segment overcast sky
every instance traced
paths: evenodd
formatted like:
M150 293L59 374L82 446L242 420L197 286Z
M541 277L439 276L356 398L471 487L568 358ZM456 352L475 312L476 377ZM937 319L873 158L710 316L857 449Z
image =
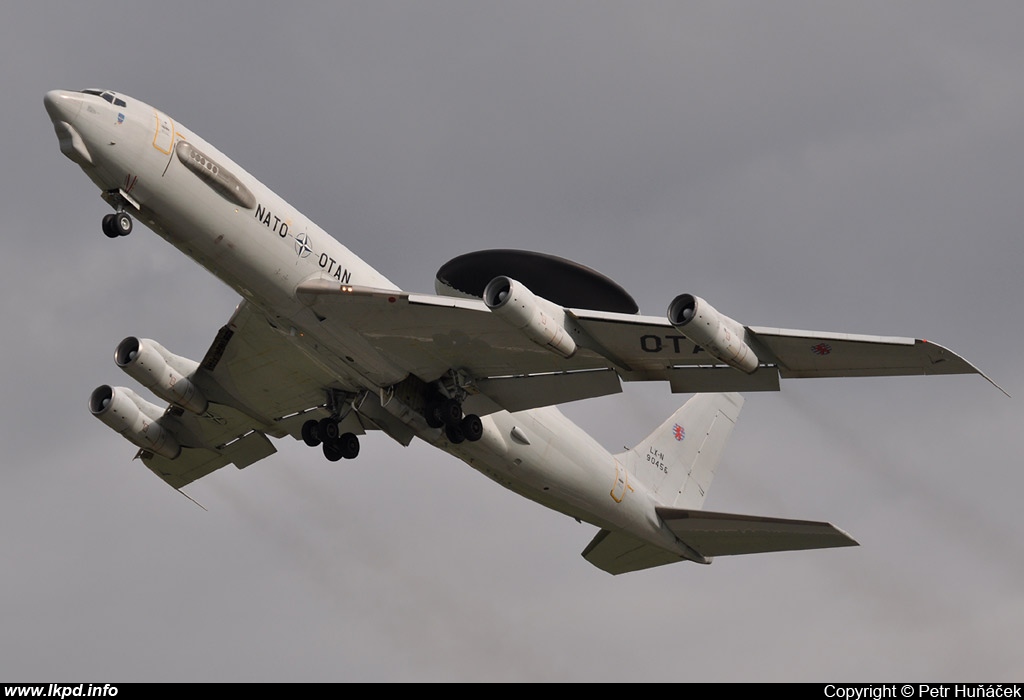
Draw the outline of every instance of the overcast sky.
M0 192L3 213L0 522L0 681L1020 681L1024 676L1024 467L1021 359L1024 244L1024 5L1018 2L473 2L112 2L16 3L0 21L4 139ZM365 437L359 460L334 464L293 441L278 441L279 453L243 471L228 467L186 488L204 512L132 459L134 448L88 414L87 397L101 383L135 386L112 362L113 347L127 334L154 338L174 352L199 359L238 301L234 293L141 225L128 239L106 240L99 221L109 210L88 178L61 153L41 99L50 88L108 87L152 104L206 138L406 290L431 292L436 268L459 253L498 247L530 249L572 258L617 280L654 316L678 293L693 292L745 324L928 338L975 362L1015 399L975 376L785 381L780 393L750 395L706 504L711 510L831 521L859 540L859 548L720 558L708 567L684 563L612 578L579 556L596 531L508 492L457 460L418 441L404 449L380 433ZM659 385L564 408L614 452L641 439L685 399Z

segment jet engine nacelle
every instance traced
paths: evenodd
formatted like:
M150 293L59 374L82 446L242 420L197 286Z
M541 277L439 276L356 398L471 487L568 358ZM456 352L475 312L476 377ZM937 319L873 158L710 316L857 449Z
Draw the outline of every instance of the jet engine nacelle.
M668 319L671 325L690 340L702 348L717 360L749 374L754 372L759 366L759 360L755 352L745 341L746 330L742 324L722 314L700 297L688 294L683 294L675 298L668 307Z
M534 294L522 283L504 276L500 276L491 280L484 289L483 300L490 310L515 328L520 330L534 342L566 358L572 357L576 350L576 344L565 328L565 312L563 308Z
M198 367L198 363L171 353L158 343L150 339L140 339L133 337L127 337L115 349L115 361L125 372L161 398L196 414L205 413L209 403L196 386L186 375L191 375Z
M108 426L138 446L170 459L174 459L180 454L181 448L174 436L157 422L163 413L163 409L143 399L128 388L103 385L92 391L89 403L90 412Z

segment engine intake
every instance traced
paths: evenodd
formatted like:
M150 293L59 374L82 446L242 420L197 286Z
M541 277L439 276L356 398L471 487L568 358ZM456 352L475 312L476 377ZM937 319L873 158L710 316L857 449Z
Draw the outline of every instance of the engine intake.
M170 459L175 459L181 453L181 447L172 434L157 422L163 413L163 409L143 399L128 388L103 385L93 391L90 397L89 406L91 413L116 432L140 447Z
M759 359L753 349L745 342L746 330L742 324L722 314L700 297L688 294L683 294L676 297L668 307L668 322L687 338L702 348L717 360L749 374L757 370L759 363Z
M566 358L572 357L576 350L576 344L565 328L566 315L563 308L534 294L523 284L506 276L499 276L491 280L486 286L483 293L483 300L490 310L516 329L520 330L531 340L541 346Z
M192 375L198 367L198 363L171 353L158 343L150 339L139 339L135 337L127 337L117 347L114 355L116 364L130 376L161 398L186 410L200 415L206 411L208 406L207 400L187 375Z

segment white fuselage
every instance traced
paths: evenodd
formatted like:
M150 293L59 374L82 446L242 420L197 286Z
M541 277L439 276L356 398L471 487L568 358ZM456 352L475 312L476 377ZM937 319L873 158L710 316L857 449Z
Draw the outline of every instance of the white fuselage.
M296 336L335 350L331 369L344 387L375 393L405 379L409 372L373 348L353 329L324 336L313 311L295 295L298 285L317 279L361 287L398 290L389 280L206 141L151 106L123 96L123 106L95 94L55 91L47 94L46 105L61 140L61 150L84 169L101 191L118 193L143 223L226 283L282 327L294 329ZM483 416L484 436L478 441L451 445L440 430L412 424L420 438L453 454L498 483L548 507L599 526L626 531L666 549L683 552L674 536L664 527L654 510L657 500L610 453L553 407L510 414L503 411ZM231 197L216 189L239 183L245 195ZM184 141L190 148L187 159L175 149Z

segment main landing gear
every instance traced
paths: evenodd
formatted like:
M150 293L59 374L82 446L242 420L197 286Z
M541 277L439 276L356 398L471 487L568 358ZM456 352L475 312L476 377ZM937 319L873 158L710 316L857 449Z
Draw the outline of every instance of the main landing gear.
M304 423L301 430L303 441L310 447L322 446L325 458L333 462L343 459L353 459L358 455L360 448L359 438L354 434L349 432L339 434L339 426L337 418L329 417L321 420L309 420Z
M421 413L430 428L443 429L446 438L452 444L479 441L485 432L481 418L475 414L464 414L462 404L466 392L459 386L447 387L436 384L430 387L413 376L381 393L381 407L388 406L394 400L399 407L397 415L406 416L409 410ZM335 389L327 389L327 399L323 407L330 415L324 418L306 420L301 426L301 438L308 447L321 447L326 460L334 462L344 459L353 459L360 453L360 443L358 436L351 432L342 432L341 425L352 425L346 419L351 411L357 411L370 394L366 391L351 393Z
M437 395L427 402L424 416L429 426L433 428L444 428L446 438L453 444L459 444L466 440L473 442L480 440L483 434L483 426L480 417L475 414L468 414L464 416L461 404L458 400Z

